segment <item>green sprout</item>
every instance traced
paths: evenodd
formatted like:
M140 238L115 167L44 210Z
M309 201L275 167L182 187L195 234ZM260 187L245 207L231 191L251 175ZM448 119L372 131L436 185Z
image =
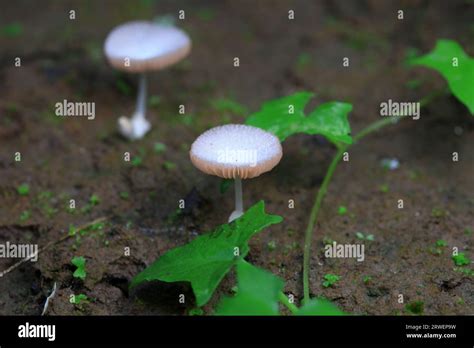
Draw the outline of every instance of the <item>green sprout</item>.
M167 170L172 170L176 168L176 164L170 161L166 161L163 163L163 167Z
M215 16L215 10L210 8L202 8L197 11L197 15L200 20L205 21L211 21Z
M85 258L83 256L77 257L76 255L71 261L72 264L78 268L73 272L73 277L85 280L86 276L85 264L86 262Z
M204 311L200 308L194 308L190 310L189 309L188 315L191 316L200 316L204 315Z
M443 248L447 246L448 245L446 241L442 239L436 241L433 247L430 247L429 251L434 255L441 255L443 252Z
M157 107L159 104L161 100L161 97L157 95L153 95L148 98L148 105L151 107Z
M276 248L276 242L273 240L267 243L267 247L269 251L274 251Z
M22 184L17 187L17 191L20 196L27 196L29 194L30 188L28 184L24 183L25 184Z
M324 288L332 287L334 284L340 280L340 276L332 274L326 274L323 276L324 280L322 284Z
M409 170L408 173L408 175L411 180L415 180L419 178L420 177L420 173L416 170Z
M361 240L374 241L375 239L374 235L373 234L369 234L365 235L364 233L360 232L356 232L356 238Z
M434 208L433 208L431 212L431 216L435 218L441 218L446 216L447 214L448 213L444 210L436 207Z
M86 232L93 231L98 231L103 230L106 224L105 222L97 222L93 224L92 224L82 231Z
M53 196L52 192L48 191L43 191L38 194L38 200L48 200L52 198Z
M143 158L142 157L137 155L138 156L134 156L130 163L131 163L132 166L136 167L140 166L143 162Z
M84 303L88 303L90 302L88 298L85 294L78 294L73 296L71 302L72 303L79 306Z
M99 204L100 203L100 199L98 195L94 194L90 197L89 202L89 204L93 206L95 206Z
M72 295L70 299L70 302L76 306L79 310L83 310L83 305L89 303L90 303L90 301L88 297L84 294L80 293L82 294L74 295Z
M455 271L463 274L467 276L474 277L474 270L464 267L455 267L454 270Z
M28 210L24 210L20 215L19 220L21 221L19 222L24 222L28 220L31 216L31 212Z
M158 154L162 153L166 151L166 145L163 143L159 142L155 142L153 148L155 153Z
M297 58L296 65L297 69L302 69L309 65L309 64L311 61L311 56L309 53L305 52L302 52Z
M83 213L89 213L92 209L93 207L98 205L100 202L100 198L97 194L93 194L89 199L88 203L81 209L82 214Z
M346 207L344 206L339 206L338 209L338 214L341 215L346 215L348 211Z
M422 301L415 301L410 303L405 306L406 311L410 312L410 313L419 315L423 313L424 309L424 302Z
M20 36L23 32L23 28L21 24L16 22L15 23L11 23L1 28L1 34L6 37L13 38Z
M331 238L327 236L324 236L323 239L323 244L325 245L329 245L333 244L334 240Z
M77 231L77 229L74 225L70 224L69 226L68 233L69 236L73 236L76 235Z
M369 275L365 276L364 275L363 280L364 284L367 284L372 281L372 277Z
M453 255L452 258L456 266L460 266L469 265L470 263L470 259L464 254L466 253L458 253L457 255Z
M146 152L144 148L140 147L137 152L138 152L138 154L133 156L132 160L130 162L132 166L136 167L141 166L146 155Z

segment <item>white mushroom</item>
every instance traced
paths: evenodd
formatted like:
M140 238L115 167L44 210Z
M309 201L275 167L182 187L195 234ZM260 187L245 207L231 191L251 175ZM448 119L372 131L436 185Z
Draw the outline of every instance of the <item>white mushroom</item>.
M186 33L176 27L145 21L133 21L119 26L112 30L106 39L104 46L105 55L112 66L120 70L135 73L140 73L139 89L137 97L136 109L131 119L124 116L119 118L119 129L123 135L132 140L142 138L150 128L150 123L145 119L146 107L146 72L165 68L181 60L190 52L191 42Z
M229 216L229 222L243 215L242 187L241 179L247 179L256 177L266 172L271 170L278 164L282 157L282 148L279 139L274 135L259 128L251 126L230 124L230 125L219 126L208 130L199 136L192 145L190 152L190 157L193 164L199 169L205 173L228 179L234 179L235 183L235 211Z

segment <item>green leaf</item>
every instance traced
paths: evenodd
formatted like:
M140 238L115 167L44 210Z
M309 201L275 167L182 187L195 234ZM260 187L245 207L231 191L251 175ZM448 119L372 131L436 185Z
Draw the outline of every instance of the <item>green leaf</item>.
M163 164L164 169L168 170L172 170L176 168L176 164L170 161L165 161Z
M474 59L465 53L463 49L457 42L450 40L438 40L433 51L426 55L412 59L408 62L412 65L420 65L431 68L439 72L447 81L452 94L468 107L470 113L474 115L474 85L472 81L474 81ZM457 67L455 61L457 57Z
M3 27L1 31L3 35L7 37L12 38L19 36L23 33L23 26L19 23L18 23L14 22L16 23L11 23Z
M338 214L340 215L344 215L347 214L347 207L343 206L339 206L338 210Z
M466 253L460 253L456 255L454 255L452 256L452 260L453 260L456 266L461 266L470 264L470 259L464 254Z
M365 235L361 232L356 232L356 237L361 240L364 240L365 239Z
M237 264L238 293L233 297L226 297L222 299L217 308L215 315L279 315L279 292L283 290L284 284L283 280L269 272L258 268L241 259Z
M29 185L27 184L22 184L17 187L17 191L20 196L27 196L29 193Z
M166 151L166 145L163 143L159 142L155 142L154 146L153 148L155 153L159 154Z
M191 316L200 316L204 315L204 311L200 308L194 308L190 310L189 309L188 315Z
M273 133L282 141L293 134L304 133L312 135L317 134L323 135L329 140L337 145L340 142L351 144L352 140L350 126L347 117L352 108L351 104L339 102L329 102L320 105L307 116L304 112L305 107L314 94L307 92L300 92L292 95L264 103L260 111L253 114L247 118L246 124L258 127Z
M100 199L98 195L94 194L90 196L89 203L93 206L95 206L99 204L100 203Z
M422 301L413 301L413 302L406 304L405 309L407 311L414 314L422 314L424 310L424 302Z
M84 294L80 293L82 294L74 295L71 301L71 303L76 304L74 305L79 305L83 303L89 303L89 301L88 297Z
M83 281L86 277L85 265L86 261L85 258L82 256L79 257L75 256L71 261L72 264L77 267L77 268L73 274L73 277L82 279Z
M329 301L325 299L321 298L313 298L301 307L295 314L301 316L314 316L318 315L327 316L341 316L346 314L339 309L336 305Z
M327 274L323 276L324 280L323 283L323 287L330 287L340 280L340 276L332 274Z
M190 243L167 252L133 279L130 286L132 288L146 281L160 280L166 282L174 282L183 281L190 282L196 298L197 305L201 306L208 302L219 283L237 261L247 255L249 248L247 243L252 236L263 229L273 224L280 223L283 219L279 216L266 214L264 210L264 202L260 201L249 209L239 218L228 224L218 226L213 232L199 236ZM235 255L237 249L239 254Z
M27 220L31 217L31 212L28 210L24 210L20 215L20 219L19 217L20 222L23 222Z

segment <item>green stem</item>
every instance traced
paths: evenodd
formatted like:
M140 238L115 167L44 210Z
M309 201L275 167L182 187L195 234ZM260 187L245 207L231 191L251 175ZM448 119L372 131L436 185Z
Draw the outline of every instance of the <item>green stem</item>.
M354 143L358 141L364 137L388 125L397 123L406 116L400 116L398 117L387 117L375 122L374 122L362 130L354 136ZM431 101L437 97L446 93L446 90L442 90L433 92L420 100L420 109L428 105ZM347 149L351 145L342 145Z
M338 146L338 150L331 162L326 173L321 186L316 195L314 203L312 207L307 227L305 233L303 264L303 282L304 302L310 301L309 290L309 269L311 245L313 230L316 223L321 205L328 188L330 182L337 166L344 154L351 146L351 144L343 144ZM386 126L397 123L403 116L399 117L387 117L371 124L363 129L353 137L355 143L366 136ZM420 108L424 107L437 97L446 93L446 90L441 90L432 93L420 100Z
M374 122L365 128L363 129L353 137L354 141L354 143L358 141L364 137L388 125L395 124L402 118L400 117L388 117L375 122ZM344 145L345 149L346 149L351 146L349 145Z
M317 219L320 207L323 199L326 192L331 179L336 168L345 151L348 146L346 145L340 147L338 151L334 157L327 171L322 184L319 190L315 199L315 202L311 210L309 221L306 230L305 235L304 248L303 271L303 280L304 298L304 302L309 301L309 267L312 232Z
M290 302L288 298L283 292L279 292L278 297L281 303L285 305L291 312L293 314L297 314L295 313L299 310L298 309L294 304Z

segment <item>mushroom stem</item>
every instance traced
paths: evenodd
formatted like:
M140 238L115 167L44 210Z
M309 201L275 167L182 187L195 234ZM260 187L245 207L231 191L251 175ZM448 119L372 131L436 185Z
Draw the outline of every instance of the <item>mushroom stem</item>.
M234 183L235 187L235 202L236 210L242 212L243 212L243 208L242 189L242 182L241 178L236 178Z
M145 73L141 73L139 79L139 88L138 90L136 106L136 110L133 116L135 118L140 118L145 119L146 107L146 95L147 95L146 91L147 83L146 79L146 75Z
M234 179L235 200L235 209L232 213L229 218L229 222L231 222L236 219L243 215L243 209L242 188L242 182L241 178L238 177Z
M120 130L123 135L132 140L139 139L143 137L147 133L151 127L150 123L147 121L145 116L146 112L146 76L144 72L140 74L139 82L135 112L131 118L128 118L124 116L120 117L118 121Z

